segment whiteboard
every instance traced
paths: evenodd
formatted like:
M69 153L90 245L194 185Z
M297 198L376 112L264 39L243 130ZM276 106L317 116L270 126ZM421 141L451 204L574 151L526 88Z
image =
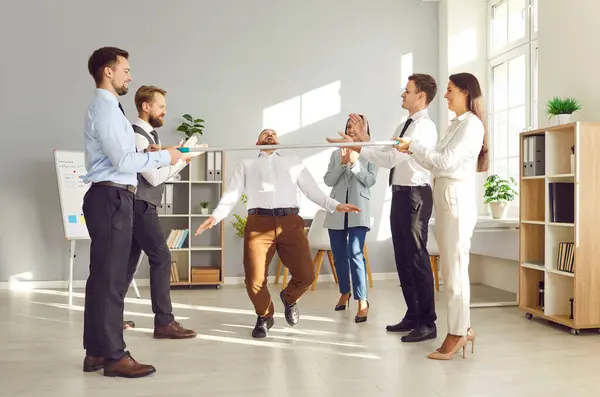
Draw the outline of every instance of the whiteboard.
M84 196L91 185L83 182L83 178L87 173L85 166L85 157L83 151L54 150L54 157L56 170L60 204L65 237L67 240L84 239L89 239L89 235L82 210Z

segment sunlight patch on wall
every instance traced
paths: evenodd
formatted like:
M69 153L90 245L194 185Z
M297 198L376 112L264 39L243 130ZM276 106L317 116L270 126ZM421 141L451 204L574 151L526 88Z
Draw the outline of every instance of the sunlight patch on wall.
M401 56L401 83L404 88L408 81L409 76L413 74L414 65L413 58L413 53L408 53Z
M392 199L392 191L388 188L386 192L383 204L381 215L379 222L379 228L377 232L377 241L385 241L391 239L391 229L389 220L389 216L391 207Z
M477 36L475 28L471 28L455 34L448 38L448 66L450 70L459 67L476 60L477 56Z
M275 130L280 137L286 134L336 115L340 113L341 109L341 98L339 93L341 86L341 81L339 80L323 86L269 107L263 110L263 119L262 128L271 128Z

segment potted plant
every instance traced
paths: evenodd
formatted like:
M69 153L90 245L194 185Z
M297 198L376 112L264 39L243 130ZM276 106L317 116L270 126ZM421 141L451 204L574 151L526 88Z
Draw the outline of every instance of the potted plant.
M194 134L198 134L203 135L204 124L203 126L204 120L202 119L193 117L189 114L185 114L182 116L185 120L178 126L177 131L183 132L187 138L191 138Z
M516 181L511 176L507 179L502 178L498 175L494 174L488 177L484 186L485 191L484 194L485 203L490 205L493 219L502 219L505 217L508 204L514 200L518 193L516 190Z
M558 125L565 124L570 122L572 113L578 111L582 108L580 103L575 99L569 97L565 98L554 97L546 103L546 113L551 117L556 117Z
M232 223L232 224L236 230L236 235L241 238L243 238L246 225L247 217L241 217L241 216L237 214L233 214L233 215L235 219ZM242 194L240 199L245 205L247 202L247 196L244 194Z
M205 201L204 201L200 203L200 213L203 215L208 215L208 207L209 203Z

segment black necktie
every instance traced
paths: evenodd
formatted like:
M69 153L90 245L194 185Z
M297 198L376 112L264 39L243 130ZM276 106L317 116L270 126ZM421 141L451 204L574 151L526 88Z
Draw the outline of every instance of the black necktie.
M123 115L125 115L124 109L123 108L121 104L120 105L120 101L118 105L118 106L121 111L122 111Z
M405 123L401 132L400 137L401 139L405 133L407 129L412 122L413 120L410 118L408 118ZM389 186L393 185L392 184L393 173L395 168L396 167L394 167L390 169L389 178Z

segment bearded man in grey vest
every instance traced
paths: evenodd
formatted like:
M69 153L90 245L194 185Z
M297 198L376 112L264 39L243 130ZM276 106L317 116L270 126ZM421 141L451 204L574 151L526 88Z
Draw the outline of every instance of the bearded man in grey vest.
M138 183L134 204L134 231L130 254L128 270L128 286L133 278L142 249L148 257L150 269L150 282L152 309L155 315L154 324L154 338L161 339L180 339L193 338L197 335L195 331L186 329L173 317L170 293L171 265L171 255L158 219L157 207L161 207L165 181L177 174L187 166L193 157L199 153L182 156L177 164L154 169L150 172L137 173ZM155 86L141 86L135 94L135 102L139 118L132 123L136 138L136 144L138 152L153 151L156 146L160 146L160 140L155 129L163 125L166 112L166 91Z

